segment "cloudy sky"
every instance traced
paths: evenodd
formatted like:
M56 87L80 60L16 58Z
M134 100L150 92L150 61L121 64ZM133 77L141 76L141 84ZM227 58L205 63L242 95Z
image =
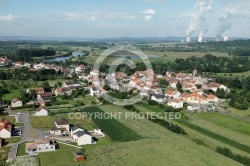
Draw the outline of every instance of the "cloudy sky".
M0 36L25 36L48 37L72 37L95 38L118 37L160 37L173 36L184 37L194 14L194 5L197 0L0 0ZM211 10L204 15L204 25L208 31L204 36L215 36L215 30L219 25L219 19L226 18L229 12L231 28L226 31L223 35L227 34L233 37L250 37L250 0L214 0L211 4ZM194 31L193 36L198 36L198 33Z

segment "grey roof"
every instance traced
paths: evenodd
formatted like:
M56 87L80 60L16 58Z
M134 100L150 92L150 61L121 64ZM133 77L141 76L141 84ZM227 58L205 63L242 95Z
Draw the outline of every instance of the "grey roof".
M68 125L70 123L68 121L64 119L59 117L56 121L56 124L59 125Z
M74 134L77 135L79 137L84 136L82 135L86 134L88 133L86 131L78 131Z
M71 130L74 131L78 129L80 129L85 130L83 129L77 125L73 125L75 126L71 127Z
M164 98L162 99L166 98L166 96L162 94L156 94L152 95L156 97L154 98L161 99Z

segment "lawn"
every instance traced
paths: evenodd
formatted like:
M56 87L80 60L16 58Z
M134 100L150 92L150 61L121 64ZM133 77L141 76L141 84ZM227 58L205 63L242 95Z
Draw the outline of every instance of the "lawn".
M201 113L196 115L199 117L204 118L204 119L212 122L216 124L224 127L235 131L250 136L250 123L243 120L241 120L225 115L218 113Z
M17 152L17 156L21 156L25 155L25 143L21 143L23 144L19 144Z
M3 118L12 123L15 123L15 117L13 116L0 116L0 120L1 119Z
M140 139L141 137L132 130L128 128L115 119L110 117L111 116L105 116L108 118L101 118L103 117L97 118L92 118L93 122L100 128L110 137L112 141L132 141ZM83 109L82 108L82 112L93 113L100 114L104 115L104 113L100 108L94 107L88 107Z
M5 142L12 143L16 143L20 141L21 141L21 137L10 137L12 138L7 138L6 137Z
M63 166L72 165L76 163L74 160L74 157L72 152L76 150L77 148L70 146L62 144L59 143L59 149L55 151L49 152L47 152L39 153L39 157L41 166Z
M83 127L84 128L88 130L92 130L96 127L91 120L87 117L86 117L82 119L70 119L69 114L65 113L66 114L57 114L53 116L45 116L41 117L33 116L30 117L32 126L35 128L44 128L44 130L49 130L53 127L56 120L59 117L66 119L71 124L76 124Z
M246 77L250 76L250 71L246 71L248 72L234 73L217 73L216 77L217 76L226 77L232 77L230 78L237 77Z

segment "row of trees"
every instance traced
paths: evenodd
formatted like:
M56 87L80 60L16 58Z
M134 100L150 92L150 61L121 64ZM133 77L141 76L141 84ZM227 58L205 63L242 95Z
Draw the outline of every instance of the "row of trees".
M233 152L229 149L224 147L217 146L216 150L215 150L216 152L225 156L234 160L247 166L250 166L250 158L246 156L244 156L237 154L231 153Z

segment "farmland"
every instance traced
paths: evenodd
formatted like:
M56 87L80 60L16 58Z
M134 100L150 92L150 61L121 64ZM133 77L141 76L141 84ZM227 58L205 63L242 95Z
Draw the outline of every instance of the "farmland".
M110 137L112 141L122 141L120 142L127 141L133 141L141 138L140 136L136 134L136 133L125 126L123 125L115 119L114 119L109 116L109 118L108 119L104 118L94 118L92 119L94 123L106 133ZM98 113L103 114L104 112L100 109L96 107L90 107L82 109L83 112L92 113Z
M196 114L200 117L204 119L212 122L216 124L224 127L246 135L250 136L250 132L249 127L250 129L250 123L245 121L241 120L228 116L218 113L202 113L200 114Z
M184 136L179 135L175 134L156 124L146 119L130 119L132 118L125 119L124 113L118 121L127 127L133 130L145 139L140 139L140 140L125 142L121 142L113 144L106 146L90 146L84 150L87 158L83 165L97 165L100 163L105 163L105 165L123 165L126 163L130 165L156 165L154 164L163 165L167 163L169 165L187 165L187 163L194 165L240 165L240 164L230 159L221 156L217 154L213 151L203 146L198 145ZM105 112L114 112L119 111L126 112L128 111L122 108L122 107L110 105L103 106L98 106Z

